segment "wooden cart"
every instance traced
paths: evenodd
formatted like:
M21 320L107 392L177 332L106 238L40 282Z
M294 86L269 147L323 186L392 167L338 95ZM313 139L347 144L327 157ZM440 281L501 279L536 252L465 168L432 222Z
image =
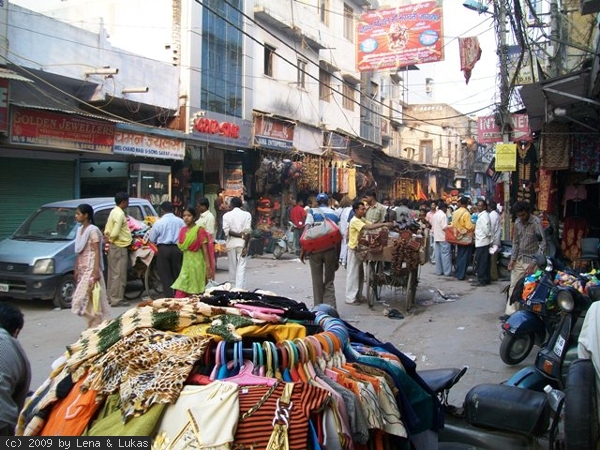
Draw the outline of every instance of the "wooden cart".
M373 307L375 301L380 300L383 286L387 286L406 289L406 311L411 308L415 299L419 276L419 266L425 263L427 259L427 251L428 237L405 230L399 233L389 232L384 229L367 231L362 234L359 245L359 251L365 262L365 283L367 291L366 295L369 307Z

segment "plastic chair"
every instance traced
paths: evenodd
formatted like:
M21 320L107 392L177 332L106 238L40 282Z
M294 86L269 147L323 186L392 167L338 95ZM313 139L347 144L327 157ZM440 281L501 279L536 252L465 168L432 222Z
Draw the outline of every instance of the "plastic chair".
M599 244L600 246L600 238L583 238L581 241L581 253L579 257L574 260L578 267L581 265L589 265L591 269L595 269L599 267L600 259Z

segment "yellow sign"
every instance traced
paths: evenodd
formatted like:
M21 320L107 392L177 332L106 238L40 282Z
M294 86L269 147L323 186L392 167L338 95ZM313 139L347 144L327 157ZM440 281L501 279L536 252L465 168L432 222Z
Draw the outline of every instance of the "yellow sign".
M507 172L516 171L516 163L517 151L516 144L501 143L497 143L495 147L495 171L500 172Z

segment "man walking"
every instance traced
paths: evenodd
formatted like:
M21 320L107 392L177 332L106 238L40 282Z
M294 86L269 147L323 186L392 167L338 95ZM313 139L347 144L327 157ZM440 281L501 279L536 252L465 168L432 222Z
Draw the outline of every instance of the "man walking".
M108 255L107 259L108 263L108 279L107 286L109 301L112 306L127 305L123 300L125 290L127 281L128 259L128 248L132 242L132 237L127 222L125 211L129 203L129 195L125 192L118 192L115 196L115 207L111 210L104 231L104 235L109 245Z
M452 214L452 226L461 233L472 233L475 227L471 219L471 215L467 208L470 200L466 197L461 197L459 201L459 208ZM456 272L455 277L459 280L464 280L466 276L466 272L469 264L472 258L472 245L457 245L457 251Z
M547 244L541 221L539 218L531 214L531 208L528 202L520 201L513 204L512 211L517 217L514 225L513 234L513 241L511 257L508 268L511 272L511 281L504 315L499 318L504 321L518 309L518 303L510 304L510 298L517 283L523 276L534 272L536 267L535 256L543 254L546 249Z
M226 237L226 245L228 258L229 280L235 282L235 288L244 289L246 285L245 278L247 246L252 226L252 218L250 213L242 209L243 203L241 197L232 197L230 204L232 209L223 215L223 230Z
M359 200L355 200L352 205L354 215L349 223L348 230L348 251L346 281L346 296L345 303L351 305L356 305L363 302L362 294L364 281L364 273L363 262L357 253L357 248L360 234L362 230L370 230L386 226L390 228L393 224L392 222L372 224L365 219L366 208L363 202Z
M477 281L471 284L473 286L485 286L490 284L490 257L489 250L492 240L492 226L487 208L488 206L486 201L481 199L477 203L477 207L478 213L475 228L475 254Z
M24 324L24 317L21 311L13 305L8 303L0 303L0 436L14 436L19 414L24 405L29 390L31 379L31 370L29 361L17 338Z
M443 201L439 201L437 210L432 217L432 227L434 238L434 243L435 273L439 276L451 276L452 267L451 244L446 241L445 236L445 230L448 226L447 209L447 204Z
M488 204L488 209L492 230L492 237L490 263L490 271L491 281L498 281L499 277L498 270L498 257L501 247L501 236L502 232L501 225L501 218L497 208L496 201L490 200Z
M300 254L300 239L303 228L304 229L306 221L307 213L304 207L303 200L298 196L294 205L291 209L289 215L290 220L294 225L294 248L296 252L296 256Z
M161 217L152 227L149 236L149 240L157 245L158 251L156 255L157 261L157 268L163 289L163 293L165 297L171 298L175 295L171 286L177 278L181 270L182 260L182 254L177 245L180 230L185 226L184 220L178 217L173 214L173 206L171 202L165 201L160 205Z
M199 213L199 217L196 221L196 224L205 229L212 237L214 242L216 235L216 221L214 216L208 207L210 207L209 200L205 197L201 197L196 202L197 206L197 210Z
M335 286L334 285L335 273L339 266L339 257L341 249L341 243L336 246L322 251L311 253L309 261L313 288L313 301L315 306L319 304L325 303L336 308ZM309 209L306 220L306 226L309 227L317 223L322 222L327 218L331 220L337 225L339 224L339 217L333 209L328 206L328 196L324 193L319 193L316 198L318 207ZM304 253L302 250L300 258L304 263Z

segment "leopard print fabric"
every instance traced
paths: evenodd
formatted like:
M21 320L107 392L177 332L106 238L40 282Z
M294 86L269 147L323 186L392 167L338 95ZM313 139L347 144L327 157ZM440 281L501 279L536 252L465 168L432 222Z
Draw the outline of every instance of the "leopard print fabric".
M88 376L81 388L97 390L99 395L120 392L123 421L143 414L151 406L156 403L175 403L194 364L204 353L210 339L204 336L189 336L171 333L149 328L142 328L123 338L90 364Z

